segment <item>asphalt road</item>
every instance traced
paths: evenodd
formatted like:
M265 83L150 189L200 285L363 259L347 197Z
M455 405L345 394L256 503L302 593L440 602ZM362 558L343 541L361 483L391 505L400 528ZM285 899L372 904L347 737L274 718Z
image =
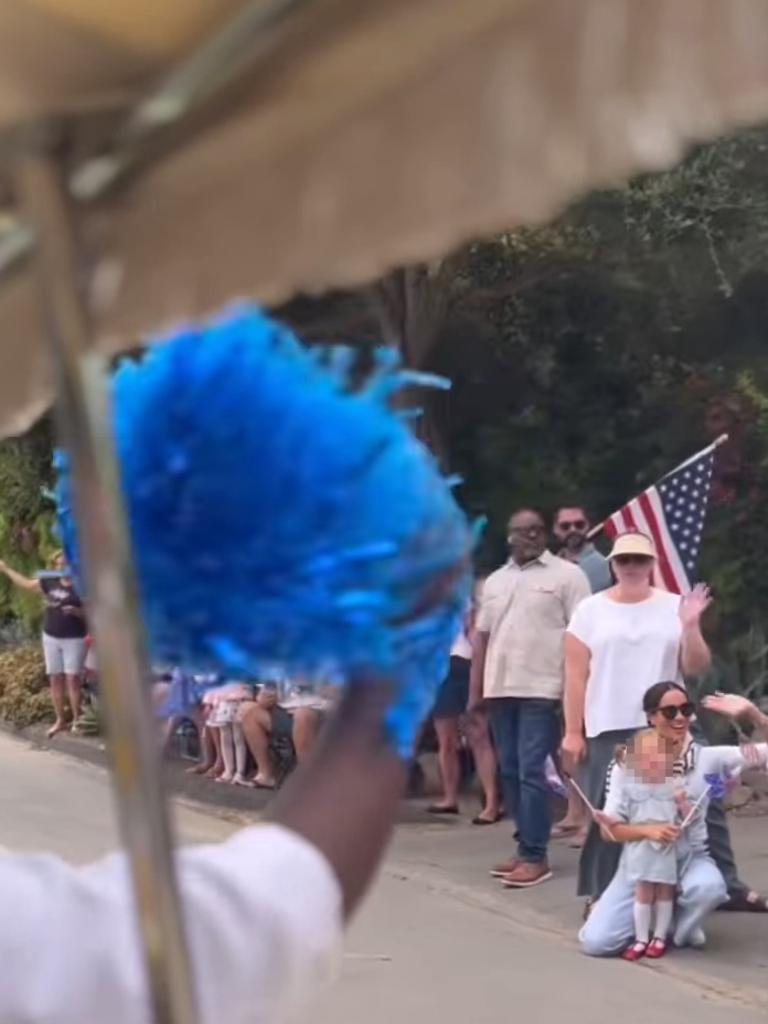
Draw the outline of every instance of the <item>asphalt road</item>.
M506 1024L510 1020L536 1017L571 1024L612 1024L638 1021L673 1024L694 1016L698 1024L720 1024L727 1013L730 1024L765 1024L765 1009L743 1005L734 989L718 995L691 976L667 974L652 967L590 960L579 955L567 930L544 926L542 916L517 913L515 906L477 895L474 888L452 883L439 864L446 834L437 829L416 831L405 825L372 895L351 932L339 984L319 997L306 1015L306 1024L391 1024L395 1019L445 1024ZM0 846L15 850L46 849L81 864L112 849L116 841L108 778L102 770L51 752L37 751L0 733ZM177 828L182 842L210 842L226 837L236 826L202 810L176 807Z

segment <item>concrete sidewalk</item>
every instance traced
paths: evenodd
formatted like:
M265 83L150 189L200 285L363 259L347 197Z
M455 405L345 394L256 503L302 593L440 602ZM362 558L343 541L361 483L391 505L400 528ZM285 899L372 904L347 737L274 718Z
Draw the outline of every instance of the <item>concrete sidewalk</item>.
M354 923L346 945L340 982L316 997L300 1021L313 1024L418 1022L448 1024L503 1024L519 1015L570 1024L612 1024L651 1020L656 1024L678 1024L687 1019L709 1024L764 1024L766 1003L754 997L762 974L745 960L743 990L737 978L723 974L730 950L734 956L765 935L755 919L716 920L711 953L674 958L655 966L591 960L579 954L572 939L578 911L571 897L575 853L556 850L557 880L527 893L504 893L492 885L485 872L486 864L506 852L507 826L479 830L461 822L443 826L423 818L420 824L402 824L382 873ZM44 753L0 735L0 773L6 784L0 788L0 843L12 849L49 849L79 864L113 849L117 841L108 776L88 764L57 753ZM174 805L177 833L183 842L212 842L230 835L236 825L213 813ZM737 825L740 847L746 852L767 820ZM412 818L423 813L423 804L411 804L405 809ZM738 934L745 926L753 933L751 941Z
M570 947L574 957L580 958L575 938L581 920L582 904L575 896L578 853L562 841L552 843L551 861L555 876L552 881L528 891L506 890L488 876L489 867L515 852L508 823L478 829L468 822L478 805L468 797L463 818L437 819L426 813L427 800L404 800L400 807L397 832L383 872L391 882L411 881L414 890L430 892L438 901L442 897L505 919L507 923ZM698 992L763 1011L768 1009L768 988L765 983L768 964L768 915L716 913L707 925L708 947L704 952L679 951L655 965L642 964L695 987ZM165 780L172 795L234 824L258 819L272 794L225 785L186 774L184 762L168 762ZM728 816L741 877L751 887L768 894L768 816L745 817L735 812ZM41 729L24 730L24 738L33 745L105 766L106 756L103 741L63 735L48 744Z
M312 1007L301 1019L302 1024L390 1024L400 1021L418 1024L505 1024L519 1020L539 1020L560 1024L681 1024L686 1021L707 1024L765 1024L765 1009L729 998L650 967L581 957L568 938L549 935L439 890L393 876L387 869L368 897L348 936L341 977L337 984L313 1001Z
M514 852L510 826L505 823L483 828L471 826L468 814L462 819L399 827L385 870L390 877L421 883L423 887L510 920L541 936L547 935L571 946L578 957L575 938L581 920L582 904L575 896L578 853L564 841L552 843L551 860L555 879L530 890L507 890L488 876L488 868ZM766 984L768 961L768 915L721 913L713 914L706 928L709 940L705 951L677 951L655 965L642 964L695 986L701 992L722 997L744 1005L768 1010L768 991ZM741 877L754 889L768 892L768 816L745 818L729 815L732 835Z

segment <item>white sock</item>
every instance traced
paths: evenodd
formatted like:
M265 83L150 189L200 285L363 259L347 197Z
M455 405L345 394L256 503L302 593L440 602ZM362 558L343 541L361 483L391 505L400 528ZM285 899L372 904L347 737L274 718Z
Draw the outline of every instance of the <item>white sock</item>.
M237 722L232 725L235 754L236 773L241 776L245 775L247 760L247 748L241 724Z
M233 738L233 730L231 724L222 725L219 730L220 734L222 757L224 768L224 776L230 778L234 775L236 769L235 760L235 754Z
M650 904L641 903L636 901L634 905L635 938L637 942L648 943L650 938L652 907Z
M655 905L655 918L654 937L666 941L669 934L672 922L674 909L674 905L673 901L657 901Z

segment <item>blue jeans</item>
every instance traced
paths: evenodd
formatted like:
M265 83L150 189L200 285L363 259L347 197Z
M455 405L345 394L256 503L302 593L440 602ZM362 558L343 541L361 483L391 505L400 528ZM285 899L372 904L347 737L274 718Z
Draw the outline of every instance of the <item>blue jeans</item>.
M612 881L600 898L579 934L582 950L590 956L616 956L631 943L634 935L633 907L635 886L627 877L621 864ZM679 892L676 903L673 939L675 945L684 946L689 943L694 932L700 928L706 916L727 898L727 890L722 875L711 859L706 854L696 853L679 878Z
M502 792L506 814L516 819L519 858L530 863L546 862L551 826L550 798L545 776L545 761L556 749L560 733L559 702L540 698L494 698L487 701L491 727L499 764Z

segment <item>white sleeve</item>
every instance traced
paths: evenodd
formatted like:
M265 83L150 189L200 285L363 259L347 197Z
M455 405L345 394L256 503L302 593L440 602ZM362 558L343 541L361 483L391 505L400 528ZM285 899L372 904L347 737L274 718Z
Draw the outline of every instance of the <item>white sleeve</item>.
M701 747L698 754L703 774L722 774L736 776L743 770L752 766L745 758L740 746L709 746L711 747ZM768 770L768 743L756 743L753 747L762 758L762 770Z
M501 603L501 595L496 572L485 580L479 592L475 625L478 632L491 633L499 613L499 607Z
M278 825L248 827L223 844L184 850L176 856L202 1024L274 1024L333 976L339 957L342 929L340 886L327 861L310 843ZM132 889L126 859L121 853L86 868L74 868L54 857L0 855L0 1020L66 1024L107 1021L111 1024L150 1024L151 1017Z
M609 817L626 822L628 821L628 808L624 790L625 772L623 766L615 760L609 768L607 785L603 810Z
M567 628L567 632L574 636L588 647L591 647L591 639L593 616L591 612L593 604L589 597L585 597L585 599L576 604L576 605Z

